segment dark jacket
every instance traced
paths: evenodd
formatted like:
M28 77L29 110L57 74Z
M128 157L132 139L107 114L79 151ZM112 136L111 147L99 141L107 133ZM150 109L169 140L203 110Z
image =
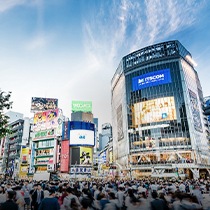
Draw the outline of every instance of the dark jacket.
M19 209L17 204L12 200L7 200L7 201L1 204L0 210L18 210Z
M161 199L154 199L151 203L151 209L154 210L167 210L168 208L164 201Z
M44 198L41 203L39 207L39 210L59 210L60 208L60 206L57 199L56 198L52 198L48 197L50 198Z
M33 192L31 196L32 200L32 205L36 205L35 204L37 201L37 190ZM41 202L44 198L44 193L42 189L41 192Z

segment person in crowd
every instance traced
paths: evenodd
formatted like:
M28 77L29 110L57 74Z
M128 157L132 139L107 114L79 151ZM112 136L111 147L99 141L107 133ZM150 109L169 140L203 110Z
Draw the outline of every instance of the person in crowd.
M55 190L53 189L49 189L49 197L43 199L40 204L39 207L39 209L37 210L60 210L60 206L57 199L55 197Z
M156 191L152 191L152 195L151 193L153 199L155 200L151 201L151 210L167 210L168 208L164 200L158 198L158 195Z
M0 189L0 205L5 202L6 202L6 198L7 200L6 195L4 189L5 188L1 186Z
M116 194L117 200L118 198L119 208L122 209L124 207L125 203L125 195L123 185L119 185L118 192Z
M16 204L14 200L15 200L16 194L16 192L12 190L8 190L6 194L7 194L7 201L1 204L0 210L19 210L18 205L19 204Z
M74 190L70 187L69 187L66 189L67 195L64 199L63 201L62 210L71 210L71 202L73 198L77 204L80 205L80 203L76 195L73 194Z
M29 186L29 182L30 181L26 180L22 188L22 190L24 194L24 198L26 207L27 207L27 210L29 210L30 206L31 199L30 196L30 192L32 189L30 184Z
M32 200L31 202L32 204L32 209L34 210L38 210L42 200L44 199L44 191L43 191L40 183L38 184L37 185L37 189L33 192L31 196Z

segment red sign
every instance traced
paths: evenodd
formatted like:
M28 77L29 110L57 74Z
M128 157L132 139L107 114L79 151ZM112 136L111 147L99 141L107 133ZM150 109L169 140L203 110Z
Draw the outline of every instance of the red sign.
M63 140L61 143L61 158L60 171L63 172L69 172L69 140Z

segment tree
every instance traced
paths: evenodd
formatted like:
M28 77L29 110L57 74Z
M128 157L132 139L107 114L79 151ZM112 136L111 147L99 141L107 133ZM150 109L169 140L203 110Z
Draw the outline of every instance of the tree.
M5 93L7 92L1 91L1 88L0 90L0 139L5 136L6 136L6 134L10 133L10 130L8 126L7 127L9 117L4 114L5 109L8 110L11 108L12 108L12 103L14 103L10 101L11 93L12 92Z

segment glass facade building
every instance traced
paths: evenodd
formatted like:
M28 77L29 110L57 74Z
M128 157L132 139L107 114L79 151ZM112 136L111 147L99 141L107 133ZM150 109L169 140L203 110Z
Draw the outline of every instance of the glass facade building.
M162 176L191 176L198 177L201 172L205 175L204 171L209 164L209 158L208 141L204 122L204 118L202 109L203 105L203 97L202 90L194 62L191 55L178 40L157 44L141 49L123 57L116 71L111 83L112 87L112 113L113 139L114 161L121 165L122 169L129 170L132 176L151 176L155 177Z

